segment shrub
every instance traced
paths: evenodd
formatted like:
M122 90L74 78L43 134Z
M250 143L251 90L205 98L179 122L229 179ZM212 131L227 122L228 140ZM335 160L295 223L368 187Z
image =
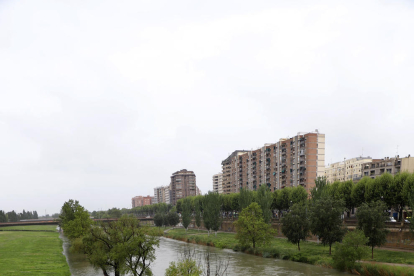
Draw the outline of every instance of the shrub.
M360 260L369 254L369 249L365 245L368 241L368 237L365 237L364 232L360 230L355 230L346 234L344 238L342 243L336 243L335 250L333 257L334 266L341 270L350 270L355 268L355 261Z

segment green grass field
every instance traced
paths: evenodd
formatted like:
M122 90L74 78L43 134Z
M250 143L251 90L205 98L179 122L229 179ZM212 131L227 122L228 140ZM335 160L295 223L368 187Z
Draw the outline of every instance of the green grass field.
M58 276L63 275L71 275L65 256L62 253L62 243L58 232L40 232L18 231L0 231L0 275L54 275ZM3 227L0 230L55 230L56 226L50 225L45 226L31 226Z
M264 257L272 257L301 262L331 267L333 266L332 258L329 254L329 247L313 242L301 242L301 250L298 251L297 246L289 242L283 238L274 238L271 243L265 247L254 250L251 248L242 248L237 245L237 241L234 233L218 233L216 237L213 232L209 237L206 231L190 230L186 233L184 229L174 229L167 232L165 236L176 239L223 248L227 248L235 250L260 255ZM414 253L409 252L391 251L374 248L374 259L369 258L365 259L368 261L403 264L414 264ZM394 269L407 271L408 270L414 271L412 268L396 268ZM335 250L333 246L332 253ZM397 275L405 275L403 274L395 274ZM414 275L412 274L405 274L406 275Z
M56 231L57 227L57 225L32 225L30 226L14 226L0 227L0 230L41 230L52 231Z

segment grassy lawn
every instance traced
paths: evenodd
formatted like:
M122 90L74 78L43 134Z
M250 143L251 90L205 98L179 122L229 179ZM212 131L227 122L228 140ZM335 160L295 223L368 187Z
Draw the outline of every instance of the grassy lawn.
M28 226L14 226L0 227L0 230L43 230L52 231L56 231L57 227L57 225L30 225Z
M301 250L298 251L297 246L282 238L276 238L265 248L258 248L255 253L252 248L241 248L237 244L234 233L218 233L216 237L213 232L209 237L206 231L188 230L187 234L185 233L185 229L174 229L169 231L166 235L168 237L194 242L202 244L213 245L220 248L227 248L234 249L238 251L246 251L250 253L254 253L266 257L275 257L290 260L323 265L331 266L332 262L332 258L329 255L329 247L313 242L301 242ZM383 250L376 248L374 251L374 259L368 258L365 260L380 262L406 264L414 264L414 253L406 252ZM332 252L335 250L333 245Z
M12 231L0 231L0 275L71 275L65 257L62 253L62 243L58 232L44 232ZM7 227L11 230L17 229L22 230L55 230L57 226L49 225L44 226L29 226ZM8 229L5 227L0 230Z

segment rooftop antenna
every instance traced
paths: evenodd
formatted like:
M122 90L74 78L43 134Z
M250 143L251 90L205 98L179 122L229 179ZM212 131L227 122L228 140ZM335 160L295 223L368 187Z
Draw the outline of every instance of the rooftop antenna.
M397 145L396 150L396 156L398 156L398 151L399 145Z

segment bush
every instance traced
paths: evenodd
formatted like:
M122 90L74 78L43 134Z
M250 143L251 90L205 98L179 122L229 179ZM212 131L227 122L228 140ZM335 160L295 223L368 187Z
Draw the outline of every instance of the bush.
M355 268L355 262L369 255L369 249L365 245L368 241L368 237L365 237L364 232L360 230L355 230L346 234L344 238L342 243L336 243L335 247L335 251L333 257L334 266L341 270L350 270Z

